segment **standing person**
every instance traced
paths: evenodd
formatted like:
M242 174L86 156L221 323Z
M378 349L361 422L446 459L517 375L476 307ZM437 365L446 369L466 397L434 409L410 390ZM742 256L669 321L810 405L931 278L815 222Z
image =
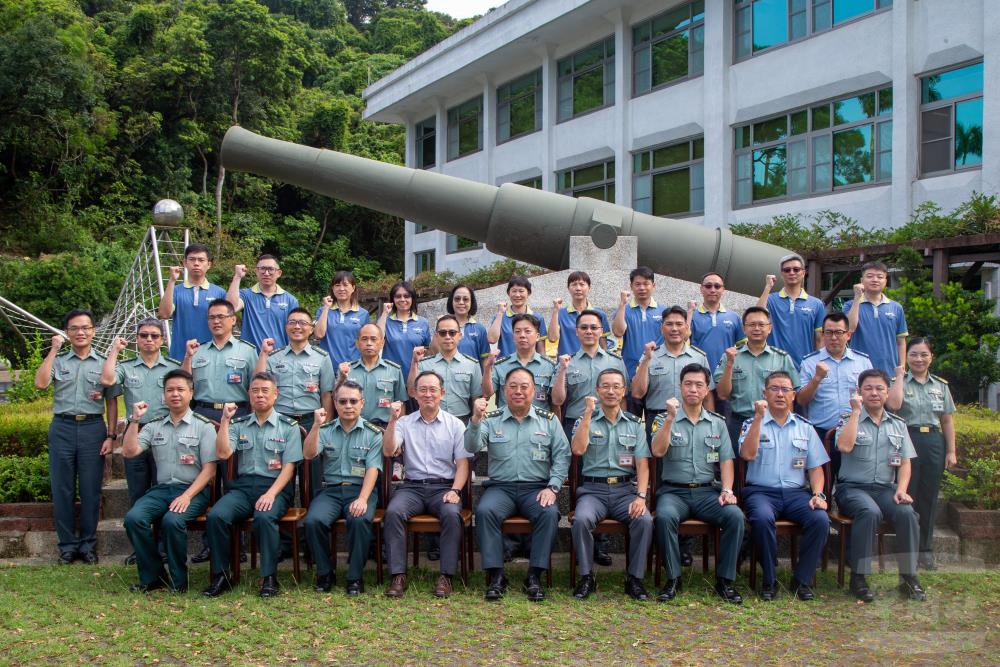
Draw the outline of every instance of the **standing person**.
M277 258L270 254L262 254L257 259L255 270L258 282L250 288L240 288L241 279L247 274L247 267L241 264L235 265L233 277L226 295L227 300L232 303L237 312L243 309L243 318L240 338L260 348L264 340L268 338L275 339L278 348L287 345L285 323L291 311L299 307L298 299L276 283L282 274Z
M513 355L515 348L513 329L513 319L516 315L523 314L531 315L537 318L539 337L536 348L540 354L545 355L545 344L547 332L544 320L534 314L528 302L532 289L530 281L525 276L513 276L508 283L507 292L510 305L501 302L488 330L488 339L489 343L498 345L499 356Z
M184 266L171 266L169 278L158 307L158 317L163 320L171 319L171 338L168 355L179 360L184 357L186 343L190 340L204 341L209 339L211 335L206 316L209 305L215 301L226 298L226 290L209 282L206 275L212 264L208 247L202 244L190 244L184 250ZM177 284L186 269L187 277L181 285Z
M515 368L525 368L533 375L535 394L533 403L536 407L547 410L551 407L550 401L555 372L555 364L547 357L537 351L537 344L540 338L540 320L532 314L518 313L511 319L515 353L492 362L492 357L488 358L486 366L488 373L484 373L483 396L487 398L496 393L496 403L498 408L503 408L505 400L505 393L499 390L503 385L508 374Z
M896 535L895 546L899 571L899 591L902 596L917 601L926 601L926 595L917 578L917 554L919 546L919 522L908 491L911 478L911 461L916 455L904 420L883 409L889 393L889 380L883 370L875 368L862 372L858 380L859 393L851 397L851 412L844 415L837 429L836 445L843 455L835 495L839 512L853 519L848 550L848 564L851 569L850 590L861 602L870 603L875 598L865 577L871 573L879 527L884 520L893 524Z
M181 363L161 354L164 332L162 321L155 318L144 318L137 323L137 338L138 356L116 364L118 356L130 344L123 338L119 337L113 342L102 370L100 381L106 387L119 386L124 389L125 413L132 416L134 404L141 402L146 404L139 426L139 430L152 421L162 419L168 412L164 392L164 379L168 372L180 368ZM131 457L125 457L124 468L130 508L140 499L155 482L157 476L154 453L149 447ZM126 565L134 565L136 556L134 552L124 560Z
M156 484L131 507L124 520L125 530L135 550L140 582L130 588L134 592L149 592L169 585L171 592L186 593L188 585L187 552L187 523L202 514L210 500L209 484L216 473L216 431L209 420L191 411L190 404L193 393L193 377L186 371L175 367L165 374L161 402L166 404L167 414L155 420L144 420L150 406L144 401L138 401L131 405L131 419L123 438L123 454L127 461L151 451L155 460ZM153 523L159 520L170 576L163 569L163 559L153 543Z
M417 377L428 371L433 371L443 379L444 396L443 401L443 410L458 418L464 423L468 422L474 400L482 396L482 371L477 359L462 354L458 348L463 334L456 316L443 314L436 322L433 342L439 353L432 356L426 356L426 350L421 347L414 348L407 383L410 395L419 402L420 398L417 392L416 381Z
M447 313L455 316L462 331L462 336L459 342L458 351L477 360L482 365L490 354L490 346L487 329L474 318L478 310L478 306L474 291L470 287L461 284L455 286L450 292L446 306Z
M651 456L642 423L638 418L622 410L626 387L625 373L617 369L606 369L598 375L594 390L600 401L591 396L584 398L584 411L575 426L572 441L572 454L580 457L582 484L577 487L575 513L571 529L574 548L579 560L581 579L573 594L578 599L584 599L597 589L591 556L594 546L593 529L606 517L625 523L629 526L628 570L625 585L625 593L635 600L648 600L648 594L642 583L653 532L653 522L647 507Z
M87 564L97 564L96 536L101 500L101 487L104 471L104 456L111 453L117 422L117 398L122 392L120 385L105 387L99 382L105 360L92 349L95 328L92 312L85 310L72 310L64 317L64 326L72 348L59 355L59 350L65 339L59 334L53 336L50 350L35 373L34 382L36 388L45 389L51 384L53 388L53 418L48 431L49 472L60 564L68 565L78 558ZM77 532L74 502L78 483L81 506L79 528Z
M310 549L316 560L316 592L329 592L336 581L330 557L330 526L341 517L345 519L347 531L348 564L346 594L354 598L364 592L363 573L373 534L373 520L378 498L376 484L382 465L381 428L364 419L361 415L365 401L361 385L347 379L334 390L338 417L329 423L324 409L319 410L304 443L304 455L313 462L317 460L323 472L324 488L311 502L304 526Z
M224 408L216 440L217 460L224 461L237 454L237 478L226 482L226 492L215 504L207 515L207 529L214 573L209 586L202 592L205 597L216 597L231 588L230 561L230 534L234 523L251 518L254 535L260 550L260 597L266 598L278 595L277 567L279 552L279 521L292 503L295 491L293 482L297 463L303 460L302 441L298 424L273 410L279 392L276 378L271 373L263 372L254 374L249 390L253 409L252 414L233 420L237 407L229 402Z
M851 347L870 356L873 367L884 371L887 375L893 374L896 367L904 364L906 353L907 323L902 305L883 294L887 284L888 268L883 262L874 261L862 265L862 282L854 286L854 298L843 305L848 317L852 334Z
M620 302L612 321L612 331L616 337L622 340L620 349L630 380L634 375L647 343L654 342L659 346L663 341L660 325L662 317L653 295L655 290L655 275L649 267L640 266L630 272L630 292L623 290L620 295ZM641 414L641 410L631 409L634 414Z
M779 266L784 286L777 294L771 292L778 279L774 274L766 275L764 289L756 304L758 308L767 308L773 323L772 331L768 339L770 345L787 351L797 370L803 358L821 345L820 334L826 309L824 302L806 293L804 286L806 274L805 261L800 255L792 254L781 258Z
M361 309L358 302L356 281L351 271L337 271L331 281L328 295L323 297L322 305L316 312L315 336L329 354L334 368L338 369L342 363L356 361L360 356L356 343L360 329L371 320L369 313Z
M418 346L429 346L431 341L430 326L426 319L417 315L416 291L410 282L400 281L393 285L389 292L390 303L385 303L378 320L378 326L383 331L385 339L383 357L389 361L396 363L402 368L409 368L413 349Z
M776 519L784 517L800 524L803 533L798 552L798 560L789 588L802 602L815 599L810 587L828 537L830 520L827 511L827 499L823 491L825 480L822 466L830 460L815 430L809 422L792 411L795 395L791 378L784 371L776 371L765 378L764 399L755 402L754 418L744 424L739 446L740 456L747 464L743 501L748 515L752 538L759 549L763 578L759 596L766 601L772 601L777 595L776 576L777 548Z
M694 301L688 301L688 316L692 344L703 351L708 361L710 369L714 369L724 354L725 349L736 346L745 340L741 319L735 312L727 310L721 303L725 290L724 281L721 275L711 272L704 275L699 283L703 302L700 306Z
M918 566L924 569L936 569L933 550L933 537L940 483L945 468L957 466L954 418L955 406L947 381L929 373L934 358L930 344L926 338L918 337L909 341L906 357L909 371L904 374L903 367L897 367L896 374L886 402L886 408L905 420L917 457L911 468L912 473L909 488L914 499L913 507L919 518L920 532Z
M568 439L553 413L533 407L532 402L535 395L534 378L527 368L515 368L504 380L505 408L487 414L487 399L478 399L464 437L466 450L473 454L485 448L488 452L489 468L486 489L477 506L475 524L483 568L487 574L486 600L500 600L509 586L503 570L502 522L517 513L532 523L530 566L522 588L530 601L537 602L546 598L539 577L548 567L559 520L557 497L567 475L571 457Z
M580 313L586 310L597 312L601 320L603 331L600 341L601 349L607 349L607 337L612 331L606 315L593 307L588 298L591 288L591 280L589 275L582 271L572 271L567 278L567 288L571 298L570 304L563 307L563 301L560 297L553 301L553 310L548 328L547 337L549 341L557 342L557 356L574 355L580 348L580 342L576 334L576 321Z
M439 598L449 597L452 591L452 580L458 563L463 526L460 514L462 492L470 473L470 459L473 455L464 449L465 424L441 408L445 392L444 379L433 370L424 370L414 379L414 384L419 410L403 417L401 403L393 403L390 421L382 436L382 454L388 458L402 455L407 479L394 490L385 512L384 531L391 581L385 592L386 597L402 597L406 590L406 523L414 515L427 512L440 520L440 573L435 584L434 595Z
M381 353L383 348L384 338L381 329L374 324L365 324L359 330L356 344L361 357L352 363L340 362L338 384L350 380L362 388L362 393L365 399L361 415L366 420L383 428L388 422L391 404L396 401L407 401L408 397L404 377L399 365L384 358Z

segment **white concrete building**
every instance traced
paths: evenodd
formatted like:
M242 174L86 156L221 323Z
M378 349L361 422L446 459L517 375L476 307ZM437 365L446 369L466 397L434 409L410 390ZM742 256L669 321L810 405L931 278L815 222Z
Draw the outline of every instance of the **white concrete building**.
M713 227L744 221L766 221L778 214L838 211L868 226L898 226L908 220L914 207L930 199L950 209L974 191L1000 192L1000 0L511 0L367 88L366 118L406 125L406 164L487 183L524 182L549 190L602 198L658 215L681 217ZM405 272L409 277L426 268L462 273L497 259L486 249L438 231L419 229L407 222Z

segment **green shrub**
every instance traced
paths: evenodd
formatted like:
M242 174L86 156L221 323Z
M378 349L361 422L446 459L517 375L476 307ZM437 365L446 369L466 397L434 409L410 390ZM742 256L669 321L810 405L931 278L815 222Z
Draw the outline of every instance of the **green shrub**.
M976 405L959 405L955 414L956 450L959 466L965 467L970 460L985 458L996 455L1000 455L1000 414L992 410Z
M995 457L986 458L974 459L969 462L967 475L963 478L946 471L942 483L942 494L948 499L964 503L974 509L1000 509L1000 460Z
M0 419L0 455L35 456L47 453L47 433L51 417L47 414L1 414Z
M27 341L27 352L19 357L17 364L20 370L18 377L6 392L7 399L13 404L24 404L52 395L51 385L45 389L37 389L34 384L34 376L43 359L42 350L44 346L47 351L49 345L40 334L36 334L34 338Z
M51 500L50 485L48 466L48 456L44 454L37 456L26 457L18 456L0 456L0 503L27 502L47 502Z

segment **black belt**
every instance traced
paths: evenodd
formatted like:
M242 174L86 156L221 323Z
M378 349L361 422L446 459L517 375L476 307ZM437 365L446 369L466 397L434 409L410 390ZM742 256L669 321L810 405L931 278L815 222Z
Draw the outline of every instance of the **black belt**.
M196 400L192 402L192 406L197 407L221 410L225 407L226 403L220 403ZM231 402L239 408L243 408L249 406L249 401L242 401L240 402Z
M584 476L583 479L584 483L594 483L612 485L630 483L635 477L631 475L621 475L623 476L603 477L596 477Z
M298 422L311 415L305 414L284 414L283 412L283 416L287 417Z
M935 433L940 431L940 428L938 426L930 425L913 425L908 427L909 430L922 433Z
M86 414L76 415L64 413L52 415L56 418L67 421L82 422L87 422L104 419L102 414Z
M451 486L454 482L454 479L433 478L421 479L414 479L406 478L403 483L410 483L422 485L447 485Z
M754 413L742 413L732 412L731 415L732 418L737 419L744 421L754 416Z
M666 481L661 483L669 487L680 488L686 488L690 489L706 487L713 486L715 482L695 483L677 483Z

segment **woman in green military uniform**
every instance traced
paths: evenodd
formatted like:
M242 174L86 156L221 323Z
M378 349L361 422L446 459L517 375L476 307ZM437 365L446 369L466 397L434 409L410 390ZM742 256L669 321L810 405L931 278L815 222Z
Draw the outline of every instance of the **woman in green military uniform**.
M906 421L911 439L918 455L913 464L910 489L914 499L914 509L919 515L920 530L918 563L922 569L935 570L933 551L933 535L939 490L944 469L953 467L957 464L953 415L955 407L947 381L929 372L934 359L929 340L919 337L910 340L907 351L908 372L897 366L893 384L885 406Z

